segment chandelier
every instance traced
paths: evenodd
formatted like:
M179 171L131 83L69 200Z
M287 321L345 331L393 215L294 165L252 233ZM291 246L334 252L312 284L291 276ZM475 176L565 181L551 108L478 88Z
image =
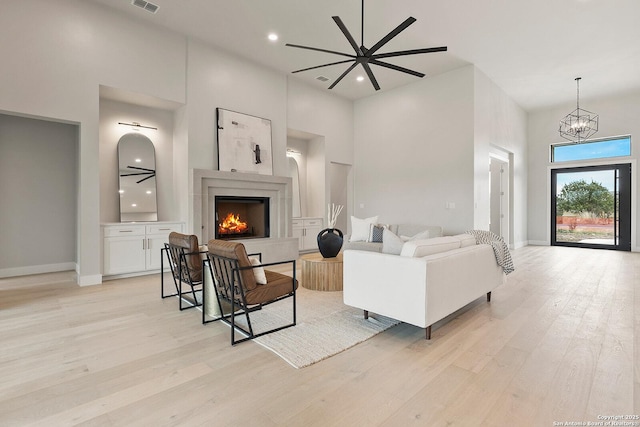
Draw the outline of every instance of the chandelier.
M598 115L592 112L580 108L579 103L579 82L582 77L576 77L577 89L577 108L562 119L559 126L559 132L562 137L573 142L578 143L583 142L598 131Z

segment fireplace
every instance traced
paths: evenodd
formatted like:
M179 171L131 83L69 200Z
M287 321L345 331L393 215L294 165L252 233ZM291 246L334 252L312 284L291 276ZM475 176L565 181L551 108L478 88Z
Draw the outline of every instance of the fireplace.
M269 202L269 197L221 196L215 196L215 239L261 238L270 237Z

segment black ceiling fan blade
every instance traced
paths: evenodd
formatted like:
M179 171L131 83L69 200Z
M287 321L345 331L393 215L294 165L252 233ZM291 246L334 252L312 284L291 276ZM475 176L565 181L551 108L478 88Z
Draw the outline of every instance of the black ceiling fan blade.
M133 176L150 175L155 175L155 172L140 172L138 173L120 174L121 177Z
M368 51L368 56L370 56L396 36L410 25L414 23L416 19L412 17L409 17L402 23L384 37L377 43Z
M361 49L356 42L342 21L339 16L332 16L333 19L336 23L358 56L362 56L363 54L362 50Z
M292 73L296 73L315 69L345 63L355 61L355 59L350 59L342 61L341 61L320 65L306 68L293 71L292 72Z
M324 49L305 46L301 45L291 44L288 43L284 45L286 46L298 48L316 51L334 54L348 57L353 58L355 58L355 56L350 54L346 54L346 53L329 50Z
M398 71L413 75L421 78L425 76L425 74L409 69L392 64L387 63L373 59L371 59L368 63L372 64Z
M417 49L402 51L391 52L387 53L372 55L372 59L377 59L384 58L400 56L420 54L447 51L447 46L443 47L437 47L431 48Z
M138 184L142 182L147 180L156 176L155 173L151 175L136 182Z
M362 65L376 91L381 89L368 63L364 62L363 61Z
M357 63L358 62L354 62L342 75L337 78L334 82L328 89L332 89L334 87L351 71L356 67Z
M127 166L127 168L135 169L137 170L141 170L149 172L151 172L155 173L155 171L154 169L142 168L144 167Z

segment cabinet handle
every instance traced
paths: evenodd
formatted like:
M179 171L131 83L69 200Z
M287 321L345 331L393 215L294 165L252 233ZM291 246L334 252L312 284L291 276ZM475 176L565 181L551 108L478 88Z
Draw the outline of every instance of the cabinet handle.
M143 250L146 250L146 239L143 239L142 244L143 242Z
M134 231L132 230L120 230L117 232L122 233L130 233Z
M147 239L147 249L150 250L151 250L151 239Z
M159 231L169 231L172 229L170 228L160 228Z

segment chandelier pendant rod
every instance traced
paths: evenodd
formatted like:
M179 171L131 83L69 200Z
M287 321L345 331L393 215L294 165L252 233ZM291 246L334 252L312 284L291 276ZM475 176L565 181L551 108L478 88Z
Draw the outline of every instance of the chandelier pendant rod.
M361 45L363 48L364 44L364 0L362 0L361 15Z
M578 115L579 113L579 82L581 79L581 77L580 77L575 78L575 79L577 83L577 105Z

